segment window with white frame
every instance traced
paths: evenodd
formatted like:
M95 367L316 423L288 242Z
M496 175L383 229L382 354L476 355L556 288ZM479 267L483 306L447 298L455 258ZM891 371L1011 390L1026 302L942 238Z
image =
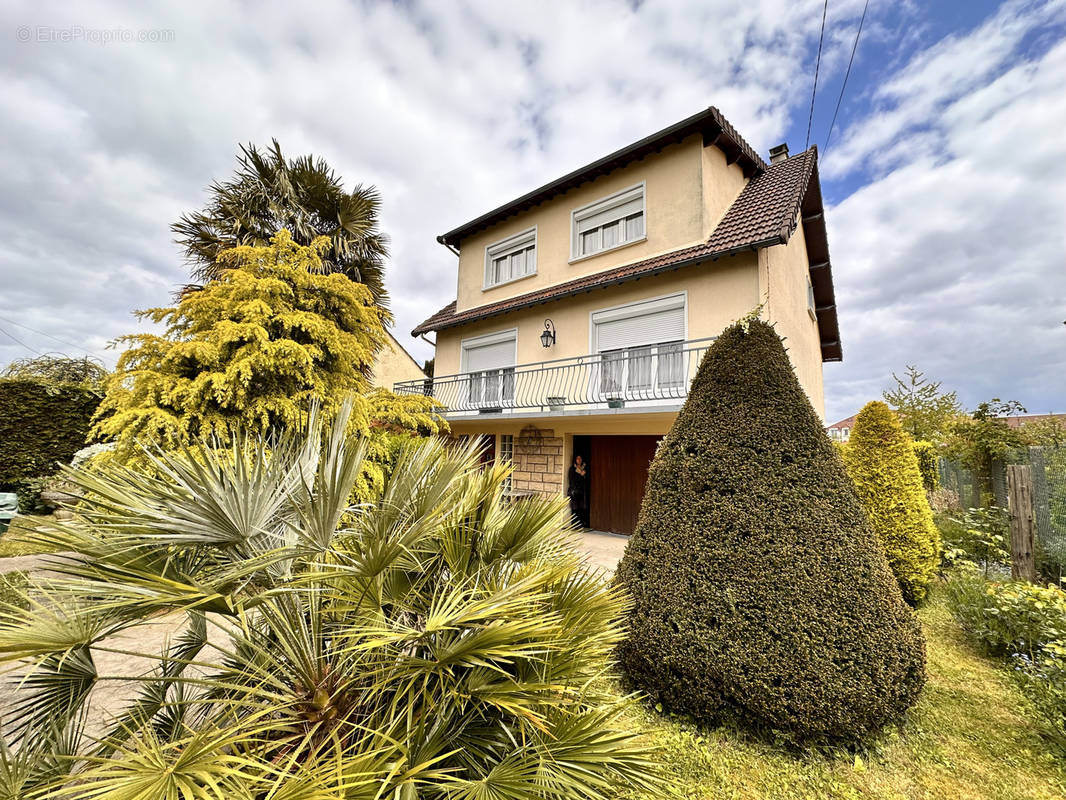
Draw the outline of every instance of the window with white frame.
M646 234L645 217L645 187L642 183L572 212L571 255L572 259L580 258L644 239Z
M500 461L509 465L514 460L514 436L510 434L500 434L499 441L498 456ZM510 473L504 481L503 489L505 496L509 496L513 490L512 477Z
M536 227L486 247L486 259L484 288L490 288L536 273Z
M686 374L683 344L686 334L686 296L682 293L598 311L592 314L593 351L599 353L598 376L598 391L603 398L628 397L636 399L652 399L680 396L684 389Z
M478 407L497 407L506 405L514 399L514 389L516 341L516 332L514 329L463 340L461 355L461 369L467 376L467 387L468 403Z
M812 282L808 275L807 284L807 291L808 311L811 318L816 321L817 320L815 296Z

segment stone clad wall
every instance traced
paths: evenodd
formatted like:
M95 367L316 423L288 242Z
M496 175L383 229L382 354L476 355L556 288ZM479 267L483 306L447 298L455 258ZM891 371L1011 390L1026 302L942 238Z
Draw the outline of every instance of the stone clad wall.
M564 488L565 470L562 437L557 437L553 429L539 429L529 426L516 435L514 441L514 472L512 478L513 492L530 492L550 496L557 496L562 494Z

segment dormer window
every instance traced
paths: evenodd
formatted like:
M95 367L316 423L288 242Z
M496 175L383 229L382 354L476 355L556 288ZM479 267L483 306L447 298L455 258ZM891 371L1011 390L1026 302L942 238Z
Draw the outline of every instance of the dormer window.
M571 261L582 258L645 239L645 185L641 183L572 212Z
M513 281L536 273L536 226L515 235L486 247L486 259L484 289L486 289Z

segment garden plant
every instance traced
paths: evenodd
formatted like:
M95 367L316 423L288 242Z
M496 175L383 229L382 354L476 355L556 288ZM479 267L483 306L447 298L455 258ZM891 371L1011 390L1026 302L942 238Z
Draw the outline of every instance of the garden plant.
M331 245L325 236L304 247L283 230L262 247L240 246L219 255L219 275L200 290L183 294L175 305L142 311L139 315L166 326L163 333L139 333L119 340L127 346L106 384L107 391L95 418L94 435L116 443L110 458L145 463L138 441L154 441L166 448L183 445L200 437L217 436L224 441L238 429L264 434L296 424L314 402L330 414L347 398L353 402L350 424L364 434L369 457L364 464L364 485L379 481L395 447L395 434L433 433L447 429L431 398L371 389L369 378L376 354L385 341L385 311L374 301L369 288L323 266L322 255Z
M265 247L279 229L287 229L297 244L308 246L321 237L329 243L322 252L324 271L341 273L368 288L376 305L388 313L388 297L384 278L389 239L379 228L380 193L372 186L357 185L347 192L342 180L323 158L308 155L287 159L276 139L269 147L262 150L251 144L241 147L237 169L232 178L211 184L209 201L202 210L183 215L171 228L191 265L194 278L206 282L219 278L225 266L219 257L224 251L240 246Z
M613 695L604 674L622 634L623 597L575 554L564 501L534 498L504 504L505 466L480 469L477 445L456 448L431 438L402 447L393 471L365 503L351 504L365 452L363 437L350 431L350 402L328 428L311 416L303 434L235 436L223 447L206 440L170 451L146 451L152 470L137 472L111 461L68 473L82 498L74 520L37 534L58 549L74 553L57 579L35 588L29 610L9 606L0 617L0 657L23 662L22 690L3 730L8 742L0 751L0 798L285 799L328 798L426 800L609 798L629 789L662 794L651 750L616 724L629 701ZM183 616L188 620L165 652L142 652L156 667L136 679L140 694L106 729L85 733L95 698L113 679L96 668L99 653L138 641L137 632Z
M954 571L948 585L948 600L952 611L962 627L989 654L1008 659L1020 687L1043 718L1053 739L1066 752L1066 592L1056 586L1042 586L1022 581L991 581L970 564Z
M843 451L843 460L872 526L884 549L890 566L907 601L915 605L924 598L939 563L940 538L924 488L922 475L912 441L902 428L894 412L882 402L874 401L867 404L857 416L849 442Z
M75 452L85 446L94 415L100 403L106 371L93 360L48 355L14 361L5 368L0 379L0 492L17 492L21 513L41 512L40 493L61 465L69 462Z
M686 402L652 462L639 522L618 569L618 579L635 600L619 659L629 680L669 709L712 720L726 715L797 740L860 740L902 714L916 701L925 679L924 641L914 613L905 603L836 452L795 375L778 334L766 323L749 319L727 328L705 355Z

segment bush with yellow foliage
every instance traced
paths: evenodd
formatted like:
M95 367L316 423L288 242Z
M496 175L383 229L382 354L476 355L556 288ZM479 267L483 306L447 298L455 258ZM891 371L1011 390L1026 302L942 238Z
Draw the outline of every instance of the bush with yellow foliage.
M857 417L848 443L843 452L843 460L874 530L881 542L891 568L907 601L915 605L925 597L928 585L934 576L939 558L940 539L924 489L922 476L911 438L903 430L895 413L885 403L874 401L864 406Z
M265 246L240 246L222 253L218 259L224 268L218 278L197 289L185 292L173 306L138 311L138 316L166 326L162 333L137 333L119 339L127 347L106 383L106 393L95 417L94 435L117 443L111 457L127 461L145 457L136 442L152 442L165 449L184 445L199 437L215 437L226 442L239 429L265 435L302 424L312 403L328 416L348 397L355 398L349 425L366 435L369 460L364 480L377 482L392 449L389 438L406 433L437 433L446 426L431 398L397 395L380 389L371 391L369 377L377 351L385 341L385 311L375 303L369 289L341 274L324 270L321 256L330 244L324 236L302 247L283 229Z

